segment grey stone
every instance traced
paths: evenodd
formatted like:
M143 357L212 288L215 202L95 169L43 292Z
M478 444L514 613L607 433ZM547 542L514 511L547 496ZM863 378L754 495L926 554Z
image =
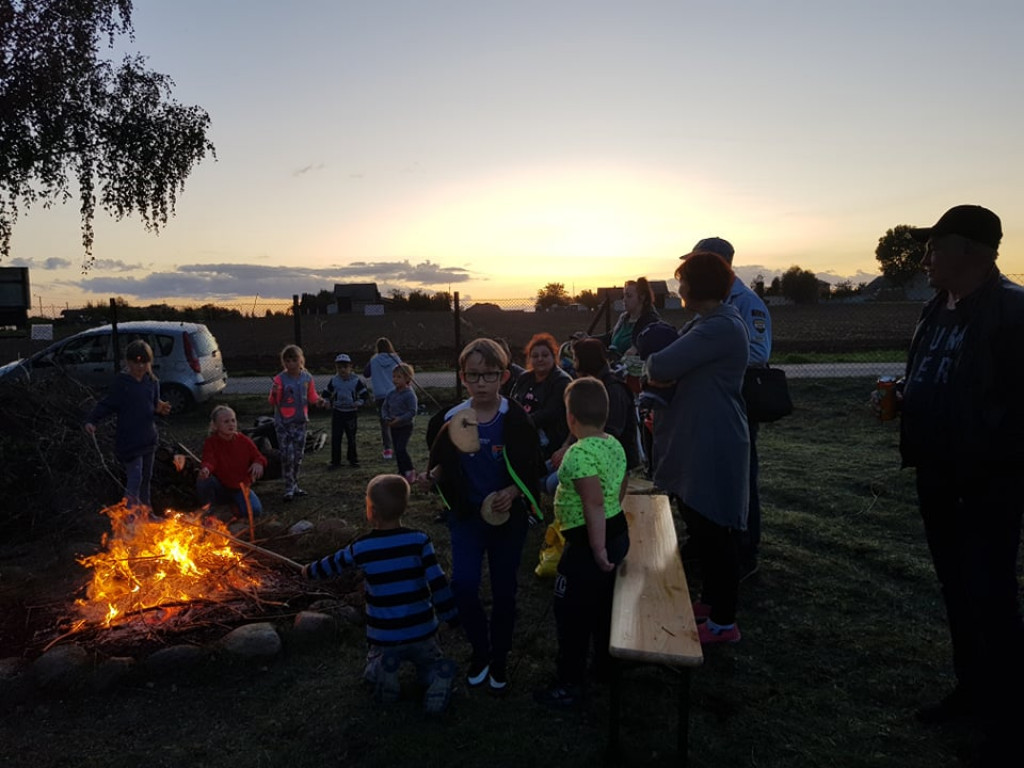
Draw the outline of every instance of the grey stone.
M337 619L329 614L313 611L303 611L296 615L293 627L295 632L299 635L315 638L326 638L332 636L337 630Z
M281 651L282 643L280 636L272 624L264 622L245 625L237 628L226 635L220 642L220 647L230 654L247 659L265 659L274 657Z
M87 679L91 664L88 652L77 644L67 644L54 647L35 660L33 664L33 674L40 688L51 691L66 691L81 687Z
M315 527L313 523L307 520L300 520L292 525L288 530L288 533L292 535L299 535L308 533L314 530Z
M30 699L35 687L32 671L32 665L28 660L18 657L0 658L0 711L4 711L25 703Z
M362 626L365 622L365 618L362 610L338 600L320 600L313 603L309 606L309 611L323 613L335 618L338 622Z

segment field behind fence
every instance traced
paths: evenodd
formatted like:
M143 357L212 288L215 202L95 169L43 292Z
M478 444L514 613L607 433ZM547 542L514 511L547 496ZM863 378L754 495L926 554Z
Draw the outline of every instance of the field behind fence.
M611 329L619 313L611 309L584 311L573 308L534 312L534 298L460 301L456 292L453 311L393 311L385 304L383 314L365 314L361 307L352 312L294 315L292 303L260 301L221 302L203 307L209 316L200 318L216 336L230 376L238 380L231 391L245 392L245 377L256 377L254 393L266 390L265 378L279 370L279 351L287 344L298 343L304 350L308 369L317 374L333 373L333 357L341 351L350 354L359 370L373 354L378 337L389 337L402 359L414 365L418 372L453 372L459 351L466 342L479 336L502 337L510 343L515 361L524 364L523 348L534 333L549 332L561 343L577 331L599 334ZM794 376L890 375L901 367L922 302L826 301L815 304L771 306L773 330L772 364L786 368ZM51 343L22 335L0 338L0 362L27 356ZM692 316L684 310L661 310L662 318L679 328ZM54 337L59 339L84 329L88 324L54 323ZM224 318L223 309L236 310L243 316ZM1019 282L1023 275L1010 275Z

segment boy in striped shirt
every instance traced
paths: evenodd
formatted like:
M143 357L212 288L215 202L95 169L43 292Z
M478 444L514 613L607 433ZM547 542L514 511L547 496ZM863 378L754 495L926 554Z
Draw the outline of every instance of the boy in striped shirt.
M336 552L303 568L303 575L312 579L335 578L351 567L363 571L366 597L366 630L369 647L364 678L373 685L378 698L385 704L397 701L400 693L399 668L405 660L415 664L419 683L425 688L423 703L427 713L439 714L447 708L455 667L454 662L443 657L436 635L441 620L453 627L457 622L457 612L448 581L437 560L431 540L427 533L402 526L401 519L408 505L410 487L405 478L391 473L373 477L367 487L366 498L367 518L373 529Z

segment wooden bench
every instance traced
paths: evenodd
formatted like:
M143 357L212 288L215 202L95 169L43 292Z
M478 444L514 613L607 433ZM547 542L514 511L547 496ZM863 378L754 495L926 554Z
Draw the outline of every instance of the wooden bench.
M619 567L615 585L609 651L614 658L636 662L667 665L681 670L681 682L678 699L678 748L681 764L686 765L689 723L690 672L692 668L703 663L703 656L681 559L668 497L663 495L651 495L649 485L631 480L630 491L623 503L629 526L630 548L627 557ZM615 663L612 672L610 704L609 747L613 755L619 750L619 719L622 695L621 664Z

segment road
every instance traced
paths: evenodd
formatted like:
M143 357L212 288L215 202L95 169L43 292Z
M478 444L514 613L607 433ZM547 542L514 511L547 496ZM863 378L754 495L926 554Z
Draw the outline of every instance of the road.
M880 362L876 363L841 363L787 364L772 366L784 370L790 379L824 378L837 378L899 376L904 373L905 363L897 362ZM229 377L225 394L256 394L269 393L271 377ZM415 380L420 387L432 389L449 387L455 388L455 376L454 372L435 371L433 372L417 372ZM325 374L315 376L317 391L322 391L326 386L330 376Z

